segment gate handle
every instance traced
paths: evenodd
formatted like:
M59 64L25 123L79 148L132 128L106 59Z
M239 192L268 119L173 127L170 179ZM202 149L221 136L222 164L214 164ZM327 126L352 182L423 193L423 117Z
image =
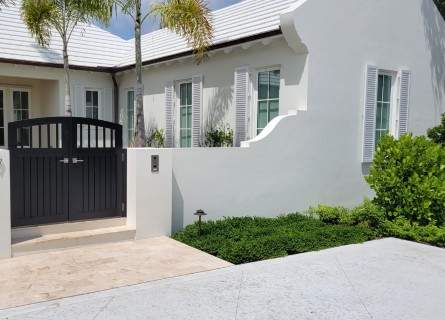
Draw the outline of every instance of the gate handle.
M58 161L65 164L69 164L69 158L65 158L60 160Z
M72 158L72 163L75 164L84 162L84 160L75 158Z

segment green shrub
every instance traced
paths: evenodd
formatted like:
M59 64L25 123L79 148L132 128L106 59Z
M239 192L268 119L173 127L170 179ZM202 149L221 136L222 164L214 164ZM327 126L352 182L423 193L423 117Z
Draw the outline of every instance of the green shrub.
M355 225L363 225L368 227L372 229L378 229L382 227L386 220L384 210L369 199L365 199L363 203L360 206L356 207L350 211L350 224Z
M416 223L412 223L405 218L400 217L393 221L389 221L385 222L385 235L404 239L409 240L431 244L440 247L445 247L445 227L439 227L432 224L425 226L421 226Z
M232 147L233 145L233 131L228 125L220 127L208 129L205 133L204 146L209 147Z
M368 199L364 199L366 200L358 207L350 209L340 206L319 205L316 207L310 207L308 211L309 215L319 219L323 222L329 224L358 225L362 225L374 229L378 228L385 222L385 214L383 209Z
M376 194L374 203L383 208L389 222L401 217L424 226L432 223L440 226L445 223L445 149L439 145L432 142L423 137L414 137L410 135L406 135L397 140L388 135L381 139L371 166L369 175L366 179Z
M373 238L373 234L370 229L362 226L330 225L316 219L297 214L292 214L275 218L255 218L250 217L236 218L228 218L221 220L202 223L202 233L198 236L198 227L196 223L175 234L172 238L236 264L256 261L284 256L291 254L299 253L366 241Z
M441 124L433 128L429 129L427 134L430 139L434 142L443 145L441 146L445 146L445 112L442 116L441 120Z
M312 216L317 218L323 222L329 224L336 224L345 223L349 218L349 211L347 208L339 206L338 207L334 207L322 204L321 204L316 207L310 207L307 212Z

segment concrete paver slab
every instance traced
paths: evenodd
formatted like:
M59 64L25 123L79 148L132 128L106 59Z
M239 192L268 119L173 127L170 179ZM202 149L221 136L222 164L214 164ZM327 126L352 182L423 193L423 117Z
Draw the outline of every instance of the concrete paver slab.
M444 275L445 261L445 250L395 239L384 239L363 244L348 246L227 268L152 282L12 309L0 311L0 318L8 319L89 320L190 319L244 319L268 320L272 319L347 320L375 319L382 320L443 320L445 313L444 295L445 279Z
M175 276L211 270L232 265L229 263L167 237L160 237L145 240L120 242L86 246L17 257L0 261L0 309L55 299L151 281Z

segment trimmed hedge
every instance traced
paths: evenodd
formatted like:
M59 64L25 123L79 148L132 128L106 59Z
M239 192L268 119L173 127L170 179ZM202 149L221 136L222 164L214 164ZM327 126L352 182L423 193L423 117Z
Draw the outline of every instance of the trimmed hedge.
M440 247L445 247L445 227L440 227L431 223L425 226L420 225L416 222L412 222L403 217L399 217L392 221L386 219L383 209L376 205L371 200L366 200L363 204L353 209L349 209L342 207L335 207L324 205L320 205L309 209L309 214L322 220L341 225L357 225L369 228L373 232L376 237L394 237L429 244Z
M368 228L364 226L331 225L316 219L298 214L292 214L275 218L244 217L240 218L226 218L222 220L206 222L202 224L202 232L199 236L197 223L188 226L183 230L175 234L173 238L201 250L233 263L238 264L285 256L305 252L324 249L348 244L361 243L374 238L374 233Z

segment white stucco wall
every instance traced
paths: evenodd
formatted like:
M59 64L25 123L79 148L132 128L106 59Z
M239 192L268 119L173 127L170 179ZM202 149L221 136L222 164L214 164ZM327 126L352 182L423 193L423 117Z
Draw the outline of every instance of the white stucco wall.
M231 51L226 53L222 50L212 54L204 63L197 66L193 58L145 68L143 72L144 92L144 113L147 126L156 126L160 128L165 128L165 101L164 97L165 85L168 81L177 81L190 79L195 75L203 75L203 128L208 122L209 117L220 120L222 124L229 124L233 130L235 126L235 109L233 105L233 96L234 74L236 68L249 65L251 72L252 86L255 80L258 70L267 67L277 67L281 68L280 101L280 114L287 114L289 110L304 109L306 105L307 81L306 68L306 54L296 54L288 45L282 36L267 41L266 45L260 41L253 42L250 47L236 47ZM128 89L134 87L135 76L133 71L128 71L119 75L121 122L124 126L124 132L126 137L126 93Z
M445 112L444 96L445 92L445 23L430 0L337 0L309 0L296 2L295 10L291 12L291 21L295 30L294 36L303 42L294 48L306 48L309 52L305 69L307 73L307 109L294 116L281 117L272 122L269 128L276 126L263 140L250 143L248 148L226 149L173 149L172 220L172 228L176 230L194 221L193 211L203 209L209 214L208 219L245 215L272 216L306 209L310 206L322 203L337 205L354 206L372 193L364 179L367 169L362 162L364 92L366 64L372 64L383 70L396 71L407 68L412 72L410 97L408 130L415 134L425 134L426 130L439 122L441 113ZM158 96L145 95L146 102L157 101L152 112L150 103L146 104L146 112L156 113L162 101L162 91ZM170 75L163 69L154 74L160 81L146 81L146 87L151 83L162 86L165 80L172 80ZM187 66L173 66L180 75ZM291 105L291 95L281 101L286 105ZM281 110L282 114L288 112L287 107Z
M309 51L308 118L308 123L320 138L316 143L320 146L333 145L340 151L328 156L343 157L345 167L355 163L360 157L363 132L362 122L364 101L365 69L366 64L372 64L383 70L398 71L403 68L408 69L412 72L410 97L408 130L416 134L424 134L428 128L439 122L441 113L445 112L444 94L445 66L445 24L432 0L376 0L372 1L360 0L312 0L300 1L300 5L293 13L293 22L296 30Z
M171 230L172 210L172 155L171 150L165 149L128 149L127 154L127 225L136 229L136 239L139 239L164 235L170 235ZM153 173L151 170L151 155L158 155L160 164L159 168L159 172Z
M352 206L362 201L365 196L370 195L370 191L363 177L360 161L346 168L343 164L344 160L339 156L330 157L329 153L337 153L334 146L316 144L321 136L303 124L310 120L309 113L301 111L297 115L283 116L270 123L270 127L277 126L262 140L251 143L249 148L215 149L174 149L173 157L173 228L177 229L192 222L194 218L192 214L195 210L201 208L209 213L209 220L226 216L274 216L304 210L319 203L341 204L347 206Z
M5 258L9 258L11 255L11 230L10 207L10 168L9 151L0 149L0 259Z
M272 216L305 210L311 205L322 203L340 204L350 206L360 203L366 195L370 195L370 191L363 178L360 162L349 168L343 168L342 159L335 157L331 159L320 156L320 147L315 143L319 137L302 124L308 120L307 112L301 111L296 115L281 116L274 119L266 129L270 134L244 148L147 149L128 149L128 214L129 224L139 230L144 230L142 234L146 236L165 234L170 234L170 225L173 232L195 221L194 212L198 209L204 209L208 214L207 219L217 219L228 216ZM161 174L155 175L150 173L150 154L161 154ZM334 147L325 146L326 153L332 151Z

